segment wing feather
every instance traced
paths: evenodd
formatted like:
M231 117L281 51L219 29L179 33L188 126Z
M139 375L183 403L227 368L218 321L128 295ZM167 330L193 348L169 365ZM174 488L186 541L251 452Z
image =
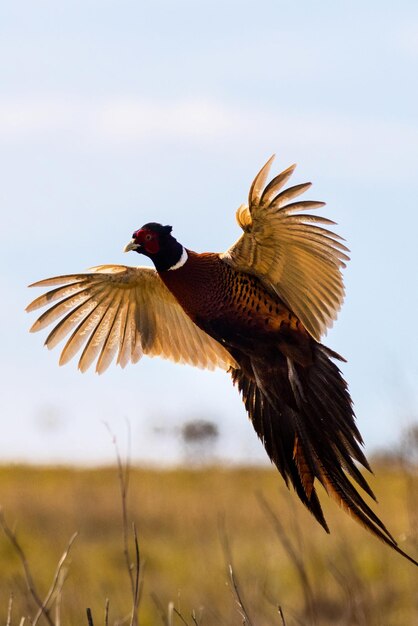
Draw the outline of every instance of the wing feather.
M90 310L86 311L86 314L77 326L66 343L60 355L59 364L64 365L72 359L82 347L88 339L89 333L96 325L98 317L96 312L100 304L101 303L90 302L89 304ZM56 344L51 342L50 337L54 330L52 332L48 337L45 343L49 349L53 348ZM70 326L62 331L62 335L61 339L63 339L70 330Z
M285 170L275 177L272 180L266 187L263 192L261 198L261 203L267 206L271 203L272 199L276 196L292 175L296 167L296 164L293 164Z
M61 317L66 311L73 310L87 301L91 299L91 297L95 295L95 290L91 288L85 288L71 295L67 295L66 289L63 294L63 299L57 302L38 318L29 331L34 332L41 330ZM41 306L44 306L48 303L46 302Z
M130 359L130 341L129 318L129 293L125 292L123 295L123 301L120 312L120 316L121 320L120 325L119 352L118 350L117 364L120 364L123 369L126 366Z
M29 312L37 309L47 305L59 299L63 299L67 295L69 296L76 293L80 293L83 289L84 281L73 282L70 286L59 287L50 291L46 294L44 294L35 299L26 309ZM36 286L39 284L35 283L29 287Z
M30 285L54 288L37 298L26 308L29 312L41 307L50 306L32 325L31 331L35 332L55 323L45 342L48 348L52 348L69 335L60 356L60 364L66 363L81 351L78 367L83 372L96 360L96 372L103 373L114 359L123 367L130 361L137 362L144 354L166 358L174 361L211 369L218 367L226 370L237 362L223 346L196 326L161 280L154 269L143 267L132 268L124 266L104 265L93 268L87 273L53 277Z
M98 355L106 339L111 322L117 309L114 305L117 293L112 292L109 298L98 308L96 316L96 322L87 340L81 355L78 366L81 372L85 372L92 364Z
M116 309L108 324L108 331L102 345L96 366L96 371L99 373L103 373L109 366L118 350L120 333L120 327L122 319L122 315L120 313L123 298L119 295Z
M47 337L45 344L50 349L54 348L76 325L90 319L90 327L94 321L94 314L97 314L106 297L98 300L92 296L86 301L80 304L68 312L58 323L52 330ZM48 321L51 323L57 319L55 315Z
M349 259L348 250L341 237L326 227L334 225L333 220L306 213L324 206L323 202L301 200L293 201L310 188L311 183L297 184L281 191L295 169L294 164L275 177L265 186L266 180L273 160L272 156L256 177L250 189L248 206L243 205L237 210L236 219L244 232L235 244L220 257L238 270L256 275L269 290L275 292L300 319L310 334L317 340L332 326L344 299L344 289L341 270Z
M270 209L281 209L291 200L301 195L311 187L312 183L309 182L293 186L288 188L279 194L272 200L270 205Z
M255 205L259 203L264 186L266 181L273 161L276 155L273 155L267 162L260 171L255 178L251 186L249 193L249 205Z

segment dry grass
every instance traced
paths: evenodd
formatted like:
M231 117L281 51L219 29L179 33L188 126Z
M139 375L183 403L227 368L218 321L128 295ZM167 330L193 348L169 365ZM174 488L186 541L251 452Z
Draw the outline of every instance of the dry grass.
M280 625L411 626L418 623L416 568L361 529L333 504L323 498L332 533L329 537L286 489L275 470L254 468L242 469L211 468L207 469L162 471L131 469L128 499L128 523L136 521L141 551L143 584L138 623L143 626L159 624L239 625L245 623L255 626ZM95 626L105 625L105 605L108 597L108 625L128 623L133 592L125 561L122 516L117 468L90 470L50 468L12 467L0 469L1 502L9 525L16 527L16 535L25 553L40 596L46 597L60 558L75 530L78 536L67 561L68 571L60 600L62 626L87 626L86 608L90 606ZM377 468L373 486L381 502L377 510L406 550L417 555L417 537L413 537L411 500L417 492L417 477L398 468L381 466ZM1 582L0 589L0 624L7 624L9 597L14 594L10 625L20 624L21 616L36 615L36 607L26 587L21 564L14 548L4 535L0 535ZM237 605L237 591L248 615ZM233 564L232 577L227 569L230 560ZM42 616L38 624L48 623Z

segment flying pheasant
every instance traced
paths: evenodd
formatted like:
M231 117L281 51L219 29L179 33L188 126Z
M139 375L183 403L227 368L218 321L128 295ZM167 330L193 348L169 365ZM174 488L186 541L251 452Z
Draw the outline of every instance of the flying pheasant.
M321 337L332 324L343 302L344 292L341 270L348 259L347 249L338 235L325 227L335 222L305 212L322 207L324 203L296 199L310 187L310 182L282 189L296 167L291 166L266 184L273 156L259 172L250 188L248 205L239 206L236 216L243 233L236 243L224 253L197 253L182 246L173 236L171 227L152 222L135 231L124 251L134 251L150 258L156 268L101 265L85 273L61 276L40 281L30 286L54 288L30 303L27 311L50 306L32 326L31 331L37 331L59 320L45 340L50 349L70 334L61 353L60 364L66 363L81 349L78 368L83 372L96 360L96 371L102 373L114 358L123 368L129 361L136 362L145 354L210 369L217 367L227 370L241 393L248 415L271 460L318 522L329 532L316 491L316 482L349 514L388 545L417 565L416 561L400 549L392 536L355 487L354 482L375 500L374 495L356 463L370 469L361 448L362 440L356 425L347 385L334 361L345 359L320 343Z

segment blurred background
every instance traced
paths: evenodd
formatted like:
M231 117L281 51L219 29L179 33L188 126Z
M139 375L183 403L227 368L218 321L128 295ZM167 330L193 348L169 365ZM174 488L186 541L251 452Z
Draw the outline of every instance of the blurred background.
M328 202L323 215L338 222L338 233L347 239L353 257L345 273L347 298L337 323L323 342L349 359L342 369L349 382L367 452L390 446L418 415L417 267L418 73L418 5L414 2L283 3L276 0L206 2L156 0L146 3L104 0L22 2L17 0L0 8L0 201L2 220L0 253L2 268L1 345L0 460L42 463L102 464L114 459L114 450L105 423L123 441L129 420L133 461L151 464L171 464L200 455L197 420L212 459L228 462L265 462L265 454L246 417L241 401L226 373L201 371L147 358L123 371L114 365L100 378L92 370L81 376L74 363L58 368L58 353L41 348L44 336L27 334L36 316L23 313L26 305L41 292L27 289L28 283L57 274L77 272L101 263L142 264L146 259L121 253L134 230L149 220L172 224L176 238L195 251L223 251L239 237L234 211L246 198L253 176L274 151L277 155L273 174L297 161L294 183L314 181L309 198Z

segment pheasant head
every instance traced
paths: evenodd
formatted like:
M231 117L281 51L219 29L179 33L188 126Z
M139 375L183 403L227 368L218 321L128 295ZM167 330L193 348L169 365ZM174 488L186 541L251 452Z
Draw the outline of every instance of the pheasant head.
M146 224L134 232L131 241L124 247L124 253L133 250L150 258L158 271L163 271L168 270L176 266L181 260L185 253L183 246L171 235L172 227L168 225L164 226L158 223L151 222Z

